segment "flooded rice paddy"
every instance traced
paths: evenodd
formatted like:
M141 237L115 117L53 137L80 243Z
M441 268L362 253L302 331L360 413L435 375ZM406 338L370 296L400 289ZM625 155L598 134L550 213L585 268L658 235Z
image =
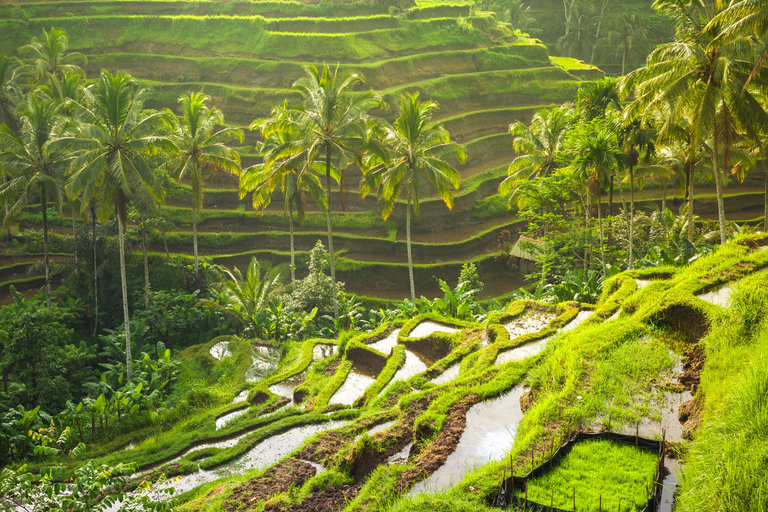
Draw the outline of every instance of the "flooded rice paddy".
M414 338L420 338L428 336L437 332L450 333L457 333L460 329L440 324L430 321L423 321L416 326L409 334L409 337Z
M450 382L457 378L460 372L461 363L455 363L438 376L430 381L432 384L442 385Z
M500 459L506 455L512 447L518 424L524 418L520 405L520 398L527 390L522 386L518 386L501 397L485 401L472 407L467 414L467 424L455 450L438 470L425 480L416 484L411 490L411 494L437 491L458 483L466 472L491 461Z
M240 409L222 416L216 420L216 430L223 428L226 424L235 419L247 413L248 409L246 406L246 408Z
M330 344L316 344L313 349L313 361L318 361L332 356L338 353L338 346Z
M417 355L409 350L405 350L405 361L403 365L395 374L391 380L391 383L401 380L406 380L426 370L427 366Z
M567 332L576 329L584 321L591 316L595 312L588 310L583 310L578 312L574 319L572 320L561 329L561 332Z
M518 361L537 355L544 350L550 338L548 337L543 339L531 342L515 348L499 353L496 360L495 364L502 364L514 361Z
M280 351L271 347L256 345L252 346L252 366L246 371L245 378L246 382L256 382L262 379L276 370L280 357Z
M219 360L232 355L229 349L229 341L223 341L218 343L211 347L210 352L211 356Z
M548 325L556 316L554 313L547 313L532 311L525 313L521 316L512 320L504 325L511 339L527 334L539 331Z
M343 384L334 394L329 401L330 404L352 405L359 398L360 398L368 387L375 382L375 377L364 373L354 368L349 374Z
M369 344L368 347L389 356L396 345L400 330L399 328L394 330L388 335L383 339L373 343Z

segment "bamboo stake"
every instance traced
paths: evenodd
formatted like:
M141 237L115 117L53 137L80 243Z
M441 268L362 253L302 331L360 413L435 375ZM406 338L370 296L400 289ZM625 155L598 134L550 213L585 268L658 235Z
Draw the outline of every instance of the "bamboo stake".
M602 497L600 494L599 499L599 512L602 512Z
M573 488L573 508L574 512L576 512L576 500L575 485Z
M618 512L621 512L621 501L619 498L618 507Z

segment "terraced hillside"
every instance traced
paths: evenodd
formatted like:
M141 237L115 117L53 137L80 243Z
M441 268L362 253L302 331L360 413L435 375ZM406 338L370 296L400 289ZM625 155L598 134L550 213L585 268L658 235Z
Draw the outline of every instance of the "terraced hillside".
M385 5L358 2L350 4L283 2L84 1L78 2L17 2L0 6L3 29L0 35L0 51L10 52L52 25L67 31L71 49L88 55L87 74L94 77L100 69L124 70L147 81L153 88L148 107L174 107L180 94L203 90L223 110L228 124L245 127L254 119L268 116L275 105L295 99L289 90L306 63L338 63L342 71L364 75L366 87L380 91L388 105L394 105L401 92L416 92L439 103L438 117L456 140L466 145L469 158L460 169L463 181L452 213L436 198L427 197L415 229L417 276L420 285L434 288L433 274L454 281L460 261L477 259L486 282L505 278L499 293L519 284L489 259L498 231L515 227L515 220L498 201L477 204L496 193L496 187L514 155L507 131L509 123L529 120L535 109L571 100L582 81L603 75L594 67L571 72L551 62L545 47L524 36L514 34L510 25L498 22L490 13L471 14L469 5L431 4L389 14ZM397 207L389 223L375 222L376 199L358 200L354 170L348 189L348 213L338 218L339 245L346 253L339 268L349 290L372 294L398 296L407 282L401 229L404 225L404 207ZM220 242L204 250L226 263L245 260L222 255L272 251L270 259L284 261L288 245L285 220L273 215L258 219L240 212L251 210L249 200L238 201L234 180L212 176L202 227L216 234ZM167 198L176 218L189 218L188 191L181 187ZM298 240L300 250L308 250L323 233L322 226L310 219ZM242 151L244 166L258 162L253 147L257 135L248 131ZM191 250L180 232L174 251ZM365 275L387 275L373 286L366 282ZM397 109L391 108L374 114L393 119ZM471 21L471 28L459 25L459 17ZM428 234L442 232L437 244ZM276 201L271 210L279 213L282 205ZM331 208L339 211L338 197Z
M134 462L140 467L139 480L164 474L181 476L173 485L185 493L181 510L476 511L489 510L510 470L517 478L549 459L554 450L575 432L612 432L664 441L662 481L654 470L660 453L641 456L625 446L620 450L608 440L573 451L550 477L532 480L530 498L568 510L576 499L577 510L642 509L651 488L662 482L660 510L669 510L680 478L676 510L697 510L696 501L722 491L738 510L757 510L765 502L766 346L768 340L766 276L768 239L764 234L739 238L684 268L662 267L624 272L608 280L596 304L514 301L481 322L462 321L430 314L382 325L373 332L355 333L344 339L311 339L282 346L228 336L187 348L180 356L183 371L204 371L214 405L196 412L158 435L152 427L131 432L89 452L107 462Z

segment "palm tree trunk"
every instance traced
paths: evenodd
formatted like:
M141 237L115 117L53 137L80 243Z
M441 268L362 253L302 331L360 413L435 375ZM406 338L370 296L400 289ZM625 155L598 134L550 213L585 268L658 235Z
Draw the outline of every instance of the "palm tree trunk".
M587 191L587 198L585 211L585 215L586 219L585 221L588 240L587 245L585 248L584 267L585 272L591 263L592 246L591 225L591 218L590 214L591 208L591 194Z
M612 174L610 177L609 201L609 209L608 216L612 216L613 214L614 191L614 180L615 176Z
M415 302L415 285L414 281L412 257L411 244L411 231L410 227L411 209L411 200L409 195L407 202L406 223L407 254L411 298L412 302Z
M622 76L625 76L625 65L627 53L627 44L625 41L625 46L622 55L622 73L621 71Z
M713 130L713 168L715 176L716 190L718 209L718 213L721 244L725 244L727 238L725 220L725 213L724 206L722 178L718 160L719 156L717 135L715 127Z
M199 275L198 250L197 233L197 222L196 224L197 206L193 202L192 214L193 234L193 243L194 263L195 277L198 287L200 282Z
M598 218L599 236L601 256L601 263L603 271L604 278L606 274L605 259L604 245L603 232L603 225L602 220L600 198L598 193L597 210L598 208Z
M339 309L338 311L337 286L335 272L335 263L331 217L331 160L330 147L326 147L326 168L327 206L326 210L328 237L329 246L330 264L334 312L334 319L338 319Z
M633 230L634 222L634 166L630 165L629 169L630 179L630 208L629 231L629 251L628 268L631 269L633 264L633 254L634 228Z
M688 163L689 170L688 168L688 239L690 243L694 243L694 217L693 213L694 201L694 162L693 160Z
M291 283L293 287L295 284L295 252L294 237L293 214L293 208L292 202L289 201L289 223L290 245L290 250L291 278Z
M75 209L75 205L73 202L72 207L72 222L74 242L74 252L75 274L78 278L80 275L78 260L78 240L76 220Z
M663 197L662 202L662 207L661 211L664 212L666 209L667 188L667 182L666 178L662 178L661 180L662 184Z
M766 173L764 197L764 232L768 232L768 169L766 169Z
M12 236L11 231L11 226L9 221L6 236L7 236L7 240L10 241ZM7 200L6 200L4 205L5 209L5 217L7 220L9 213L9 204ZM2 182L5 183L6 181L6 174L4 169L3 168L2 175Z
M125 229L124 222L124 215L121 215L123 208L118 208L119 250L121 281L124 322L126 350L126 372L127 380L131 381L131 366L132 362L131 351L129 315L126 272L125 255L125 246L124 233Z
M170 256L167 244L167 234L164 230L163 232L163 236L164 246L166 254L167 262L170 263Z
M144 275L145 287L145 307L148 311L150 307L150 284L149 275L148 260L146 238L146 224L145 226L143 211L141 215L142 248L143 252Z
M48 228L47 205L47 194L44 185L41 184L41 198L43 214L43 227L44 231L43 235L44 245L44 256L45 278L46 302L47 309L51 309L51 305L50 292L51 294L50 277L49 250L48 245Z
M93 268L94 290L94 326L93 335L96 336L98 325L98 272L97 251L96 228L96 217L95 204L92 200L90 205L92 221L92 235L93 257Z
M590 61L590 64L593 64L595 56L597 44L599 39L600 31L605 9L608 3L608 0L603 0L596 30L595 38L595 42L592 49Z

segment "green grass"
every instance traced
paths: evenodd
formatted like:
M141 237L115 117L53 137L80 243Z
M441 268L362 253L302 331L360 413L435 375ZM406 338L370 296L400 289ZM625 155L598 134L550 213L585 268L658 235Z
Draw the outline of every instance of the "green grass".
M553 502L555 507L573 509L573 493L575 489L577 510L587 512L597 511L601 501L603 510L633 510L645 508L646 500L646 489L652 488L659 454L630 446L603 440L587 440L575 444L570 452L553 471L528 483L528 500L548 506ZM524 496L523 492L517 491L517 496Z

